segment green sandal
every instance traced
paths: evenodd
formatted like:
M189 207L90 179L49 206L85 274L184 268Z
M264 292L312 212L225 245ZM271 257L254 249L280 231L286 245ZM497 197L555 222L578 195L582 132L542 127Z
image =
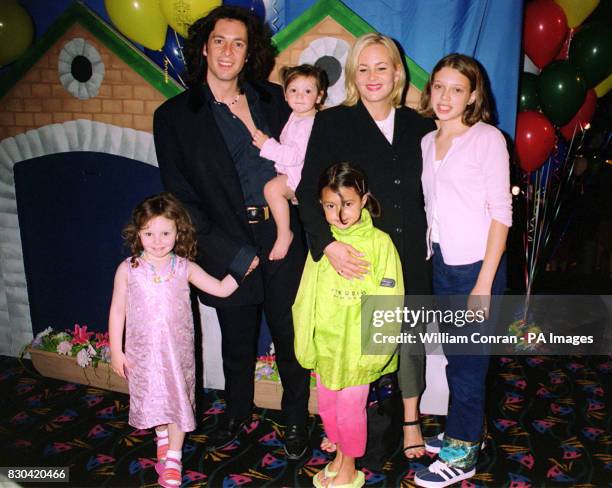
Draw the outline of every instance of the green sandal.
M329 468L331 464L331 462L325 466L323 470L315 474L313 478L313 485L317 488L323 488L323 485L318 477L321 472L323 472L323 480L327 479L331 479L335 477L337 474L337 472L331 471Z
M362 488L365 484L365 475L362 471L358 470L355 479L350 483L339 485L334 485L333 480L329 483L327 488Z

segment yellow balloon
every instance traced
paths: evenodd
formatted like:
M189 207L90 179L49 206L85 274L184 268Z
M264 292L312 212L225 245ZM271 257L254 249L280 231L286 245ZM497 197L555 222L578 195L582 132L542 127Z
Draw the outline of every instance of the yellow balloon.
M152 50L159 50L164 46L168 25L159 7L159 0L105 0L105 6L109 16L113 23L120 32L130 39Z
M612 87L612 74L609 75L609 76L597 85L596 85L594 89L598 98L600 98L604 96L609 92Z
M34 29L32 19L26 10L15 1L0 1L0 65L8 64L19 58L27 49L31 44L34 37Z
M206 15L214 8L222 4L222 0L159 0L160 5L164 16L169 25L178 33L185 38L188 36L188 27L197 20Z
M574 28L580 25L592 12L598 5L600 0L554 0L563 10L566 16L568 25L570 28Z

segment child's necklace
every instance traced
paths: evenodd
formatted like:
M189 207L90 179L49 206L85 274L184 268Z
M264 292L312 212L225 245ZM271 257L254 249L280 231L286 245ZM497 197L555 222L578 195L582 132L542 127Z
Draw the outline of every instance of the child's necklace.
M153 282L157 284L169 281L173 277L175 270L176 255L173 252L171 256L170 266L170 270L168 274L164 277L158 275L155 267L150 263L144 259L144 252L141 256L143 260L149 267L153 273Z

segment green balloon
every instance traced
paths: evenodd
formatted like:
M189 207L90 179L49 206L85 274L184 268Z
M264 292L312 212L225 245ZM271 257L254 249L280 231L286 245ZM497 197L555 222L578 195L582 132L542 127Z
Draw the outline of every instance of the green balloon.
M580 70L586 80L588 87L594 87L612 73L612 29L604 24L598 23L593 23L584 26L576 33L572 40L569 51L569 61Z
M0 66L8 64L19 58L31 44L34 36L34 29L32 19L26 10L15 1L0 0Z
M544 68L540 74L538 80L538 93L542 110L547 117L557 126L562 126L569 122L580 108L586 95L587 87L584 78L578 70L571 64L567 60L561 61L553 61Z
M540 110L540 102L538 96L537 89L538 79L537 75L527 72L523 72L521 75L520 84L519 111L534 110Z

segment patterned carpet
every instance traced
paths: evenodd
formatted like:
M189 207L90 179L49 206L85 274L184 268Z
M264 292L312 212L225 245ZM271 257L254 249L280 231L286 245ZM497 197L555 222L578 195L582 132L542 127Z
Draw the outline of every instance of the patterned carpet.
M612 358L605 356L583 357L522 357L493 357L490 370L487 408L489 437L487 446L480 459L476 477L462 483L462 487L497 487L524 488L532 486L612 486L612 441L610 425ZM4 466L70 466L70 486L156 486L153 431L132 429L127 423L128 396L120 394L40 377L25 359L22 364L14 358L0 357L0 464ZM311 478L328 460L318 448L322 433L319 417L310 418L311 451L299 462L288 462L283 456L278 411L257 409L253 422L237 442L219 451L204 454L205 437L215 426L224 405L216 391L203 391L204 407L199 429L187 437L184 449L183 487L203 486L232 488L244 485L278 487L312 486ZM367 486L412 487L414 472L432 461L434 456L414 462L405 461L399 447L381 472L366 471ZM425 434L434 435L440 428L440 418L427 416L423 419ZM24 486L44 486L39 483Z

